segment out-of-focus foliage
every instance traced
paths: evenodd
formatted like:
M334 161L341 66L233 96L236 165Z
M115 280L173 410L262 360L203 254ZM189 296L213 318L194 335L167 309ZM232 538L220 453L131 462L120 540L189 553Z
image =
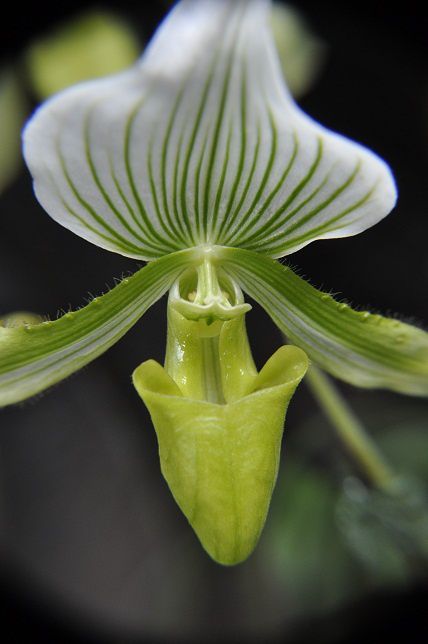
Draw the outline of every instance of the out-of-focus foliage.
M292 454L288 454L287 467L280 479L273 503L261 554L288 596L290 611L295 615L320 613L338 606L376 586L392 586L411 580L428 566L428 509L426 493L428 489L428 421L423 406L397 398L387 409L385 403L370 401L365 405L352 405L374 434L379 445L394 467L400 467L397 488L391 495L370 489L351 475L351 462L344 462L337 472L337 453L330 456L336 467L328 463L316 464L330 448L321 442L332 430L320 415L301 428L298 451L312 462L297 465ZM345 475L342 491L335 479Z
M263 543L268 560L274 575L284 586L287 597L287 610L296 617L305 614L321 614L330 610L353 595L354 590L350 581L355 575L355 565L337 529L335 521L335 507L338 495L336 483L319 471L297 464L288 453L286 470L277 487L277 491L273 499L270 521L267 525L265 537Z
M413 462L417 460L417 454L428 454L428 437L422 428L403 427L385 435L385 451L393 456L396 462L402 462L404 468L408 467L408 477L397 480L397 489L390 494L377 490L369 490L359 481L352 478L345 481L344 489L337 506L337 515L340 527L352 551L378 581L388 583L396 583L410 578L413 573L428 565L428 500L427 495L428 469L427 462L420 479L415 478L417 469L417 461L411 467L401 457L402 452L413 455Z
M273 6L271 23L276 44L285 79L292 94L298 98L307 92L316 79L321 69L325 56L325 45L320 39L311 33L301 15L293 8L276 2Z
M37 95L42 99L78 82L115 73L127 68L134 62L140 53L141 47L133 30L117 16L104 12L90 11L59 27L52 33L34 42L27 52L26 59L30 79Z
M27 78L37 96L43 100L52 94L78 82L115 73L127 68L136 60L142 48L136 35L130 26L114 14L97 11L90 11L63 25L52 33L33 43L25 54L25 60L28 73ZM28 109L24 85L11 68L0 69L0 193L14 178L21 166L21 131Z
M17 328L23 326L29 326L38 324L43 322L43 317L33 312L21 311L13 312L2 315L0 315L0 326L7 328Z
M0 71L0 194L14 177L21 164L20 133L24 120L26 112L26 101L17 79L14 73L11 69L4 69Z

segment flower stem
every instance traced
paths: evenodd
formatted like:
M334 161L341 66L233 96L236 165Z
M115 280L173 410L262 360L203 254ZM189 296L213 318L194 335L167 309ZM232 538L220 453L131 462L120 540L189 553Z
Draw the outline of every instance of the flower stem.
M373 441L331 380L320 370L312 365L306 374L306 381L318 403L350 453L355 459L371 483L380 489L387 491L391 490L391 485L396 478L393 471L386 462Z

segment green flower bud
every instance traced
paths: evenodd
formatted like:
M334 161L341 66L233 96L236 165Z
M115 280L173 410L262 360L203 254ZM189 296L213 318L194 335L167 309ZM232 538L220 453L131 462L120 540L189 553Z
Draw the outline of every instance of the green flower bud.
M207 262L198 271L196 287L192 283L194 275L184 276L171 291L168 307L168 336L165 368L151 360L140 365L133 374L134 385L150 412L158 437L161 469L175 499L195 531L203 546L213 559L225 565L233 565L245 560L255 547L264 524L277 475L285 415L290 399L307 369L307 357L303 351L293 346L282 346L268 361L258 374L252 358L245 327L245 312L250 307L244 304L241 291L225 274L218 276L214 267ZM208 289L206 280L207 276L211 282Z

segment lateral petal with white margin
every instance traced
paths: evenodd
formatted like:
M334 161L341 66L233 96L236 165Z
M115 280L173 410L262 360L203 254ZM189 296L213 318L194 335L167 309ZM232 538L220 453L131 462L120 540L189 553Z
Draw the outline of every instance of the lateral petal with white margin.
M354 235L378 222L393 208L396 197L394 181L386 164L372 152L325 129L299 111L284 84L268 23L269 0L181 0L166 19L139 63L126 73L77 86L48 101L35 115L25 130L25 158L34 177L38 200L55 220L81 236L104 248L132 257L150 259L180 249L206 243L245 248L276 257L286 255L316 239Z
M92 301L82 309L68 313L57 320L16 328L0 328L0 407L15 403L34 395L68 376L93 360L113 345L134 325L147 309L165 293L179 275L192 261L192 251L183 251L160 259L149 264L130 277L125 279L110 291Z
M428 333L416 327L393 319L354 310L346 304L335 301L330 295L319 291L294 273L290 268L257 253L236 249L224 249L217 251L224 269L238 282L242 289L263 307L275 323L292 342L304 350L312 361L338 378L361 387L375 387L391 389L405 394L428 395Z

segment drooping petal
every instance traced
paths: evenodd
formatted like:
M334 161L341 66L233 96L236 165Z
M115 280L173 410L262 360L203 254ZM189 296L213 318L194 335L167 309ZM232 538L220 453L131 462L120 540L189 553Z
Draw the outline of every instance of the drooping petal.
M291 269L259 254L238 249L222 249L223 266L245 291L265 309L277 325L293 343L301 347L315 363L338 378L362 387L379 387L415 395L428 395L428 333L418 328L397 320L354 310L346 304L337 302L328 294L320 292L294 273Z
M142 316L145 311L167 291L183 269L187 267L191 252L180 252L161 259L146 266L129 278L125 279L109 292L93 300L82 309L65 314L59 320L11 328L0 327L0 406L12 404L34 395L66 377L90 362L105 351L123 336L130 327Z
M204 243L242 247L276 256L290 253L315 239L353 235L376 223L390 211L395 201L395 186L388 167L370 151L320 127L300 111L284 86L268 23L269 0L181 0L173 10L139 64L126 73L104 80L81 85L49 101L33 118L25 133L25 156L35 180L36 195L52 217L81 236L105 248L133 257L152 258L175 250Z

